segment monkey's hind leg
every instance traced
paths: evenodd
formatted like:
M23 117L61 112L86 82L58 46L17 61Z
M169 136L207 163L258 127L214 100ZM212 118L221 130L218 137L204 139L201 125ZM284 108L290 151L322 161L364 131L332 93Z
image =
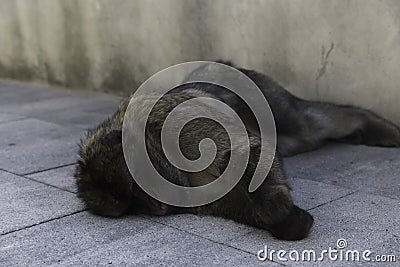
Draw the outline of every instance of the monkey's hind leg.
M278 137L278 146L282 152L282 156L288 156L316 149L328 141L336 141L354 144L363 144L371 146L400 147L400 128L391 122L367 110L350 106L341 106L332 104L316 102L302 101L299 106L298 112L302 114L300 127L296 133L284 134Z
M312 105L308 108L306 113L311 119L311 123L317 123L314 127L318 133L318 130L323 138L357 144L362 144L374 146L396 147L400 146L400 128L391 122L367 110L349 106L339 106L331 104L325 104L317 103Z

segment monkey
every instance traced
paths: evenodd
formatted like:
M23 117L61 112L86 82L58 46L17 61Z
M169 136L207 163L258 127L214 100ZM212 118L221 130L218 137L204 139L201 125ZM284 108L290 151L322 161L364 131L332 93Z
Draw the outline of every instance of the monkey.
M286 178L281 158L317 149L329 141L334 141L379 146L400 147L400 128L391 122L367 110L355 107L303 100L290 93L266 75L252 70L237 68L255 83L268 101L275 119L277 135L277 150L270 170L262 184L253 193L247 190L260 156L261 137L255 118L247 104L233 93L217 85L198 82L185 84L172 89L155 104L147 120L145 137L147 151L153 165L164 178L181 186L199 186L214 181L225 169L234 149L241 151L241 147L234 147L230 145L229 137L223 127L216 122L206 118L198 118L185 125L179 136L179 142L183 155L192 160L199 157L198 143L205 138L213 139L217 147L216 157L211 165L199 173L191 173L178 169L168 162L161 145L161 129L168 114L179 104L187 100L201 96L208 96L225 102L237 112L246 126L250 148L249 161L243 176L235 187L220 199L206 205L195 207L179 207L166 204L148 195L133 179L125 162L122 145L122 126L130 98L122 100L116 113L97 127L88 131L86 138L81 140L78 163L75 173L78 195L82 199L89 211L102 216L117 217L129 214L142 214L158 216L183 213L217 216L266 230L280 240L299 240L307 237L314 222L313 215L294 204L290 193L291 189ZM197 69L188 76L195 77L206 71L213 72L213 70ZM235 67L229 61L221 63ZM147 103L145 98L142 105Z

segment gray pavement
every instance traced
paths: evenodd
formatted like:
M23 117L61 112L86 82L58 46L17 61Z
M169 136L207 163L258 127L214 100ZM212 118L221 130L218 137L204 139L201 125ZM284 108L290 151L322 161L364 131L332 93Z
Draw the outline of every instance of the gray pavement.
M0 82L0 266L63 265L123 265L184 266L188 265L211 266L255 266L259 265L276 266L343 266L355 264L361 266L399 266L400 258L400 149L330 144L320 150L285 159L285 163L296 203L314 215L315 224L309 237L303 241L291 242L276 240L264 231L219 218L182 215L161 217L139 216L129 216L118 219L103 218L88 213L76 195L76 189L72 175L77 157L77 145L86 128L96 125L115 111L120 98L97 93L64 90L43 86L4 81ZM339 260L329 260L327 254L323 262L289 260L289 252L295 250L301 255L304 250L315 250L318 257L323 249L336 248L337 239L345 239L348 246L338 251L339 256L349 250L372 251L370 258L374 260L376 255L395 255L398 263L361 262ZM259 261L256 253L266 246L271 250L285 250L288 261L279 260L275 253L273 260Z

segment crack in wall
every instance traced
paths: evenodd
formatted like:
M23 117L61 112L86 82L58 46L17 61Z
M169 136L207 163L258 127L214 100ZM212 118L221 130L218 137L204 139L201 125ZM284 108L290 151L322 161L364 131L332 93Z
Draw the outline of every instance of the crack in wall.
M325 54L325 47L326 46L322 45L321 50L321 62L320 67L317 73L317 75L315 81L315 89L318 100L320 98L319 85L320 79L325 75L329 61L329 57L330 55L333 51L335 46L333 42L331 41L330 47L328 51Z

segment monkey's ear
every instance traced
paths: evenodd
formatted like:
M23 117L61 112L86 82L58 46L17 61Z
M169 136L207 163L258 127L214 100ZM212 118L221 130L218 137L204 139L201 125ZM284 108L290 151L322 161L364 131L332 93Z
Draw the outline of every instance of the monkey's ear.
M113 130L105 134L101 139L101 141L111 146L114 145L118 145L122 143L122 131L120 130Z

